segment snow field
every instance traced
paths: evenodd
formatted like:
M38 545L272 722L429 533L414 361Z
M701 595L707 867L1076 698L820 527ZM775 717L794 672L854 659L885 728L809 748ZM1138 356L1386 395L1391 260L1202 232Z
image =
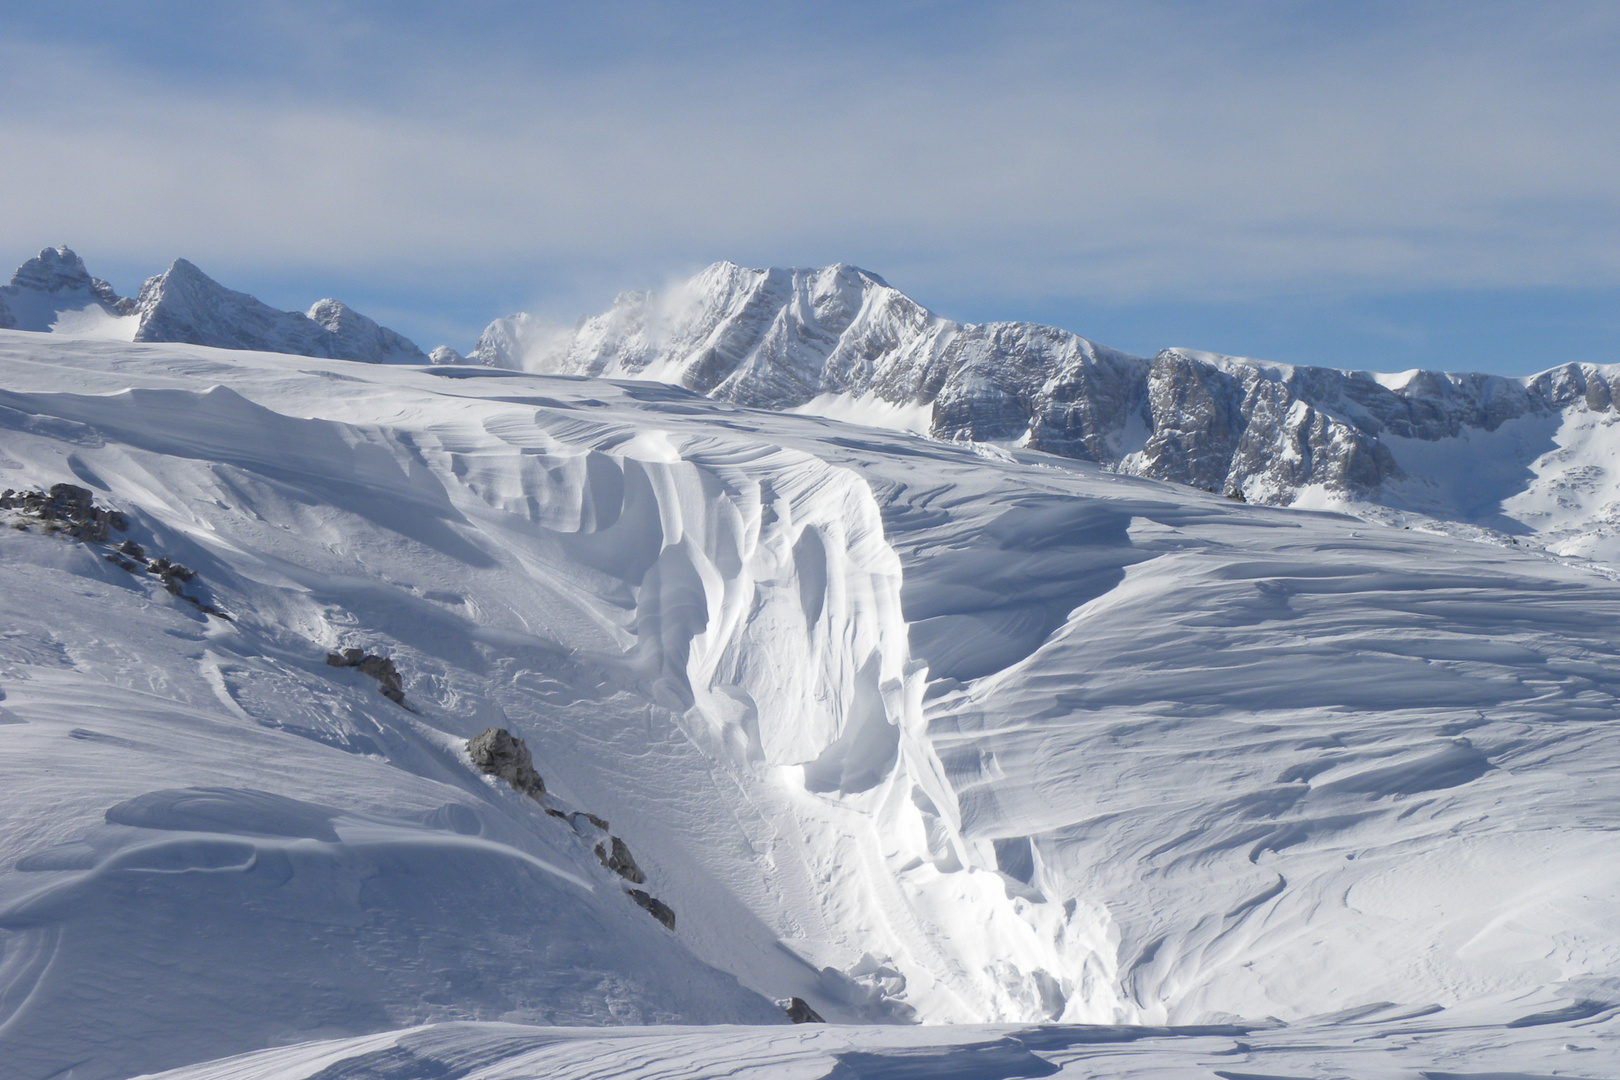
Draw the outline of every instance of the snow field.
M778 1063L778 1075L1212 1075L1403 1075L1486 1062L1525 1075L1616 1060L1617 878L1605 857L1612 831L1618 587L1576 562L1325 514L1267 509L1016 450L993 454L821 418L753 412L665 387L468 369L382 368L294 357L0 334L0 486L80 483L132 517L134 539L189 566L235 622L211 621L81 544L0 528L0 742L0 1053L30 1076L123 1077L285 1043L304 1044L181 1076L363 1076L387 1066L461 1076L729 1074ZM458 743L490 725L527 739L555 806L606 816L679 917L673 936L635 907L564 821L468 768ZM406 710L321 654L347 644L392 654L405 676ZM778 1029L788 994L837 1021L1005 1023L1016 1027ZM761 1029L560 1031L461 1022L555 1025L750 1023ZM1216 1035L1074 1024L1227 1025Z

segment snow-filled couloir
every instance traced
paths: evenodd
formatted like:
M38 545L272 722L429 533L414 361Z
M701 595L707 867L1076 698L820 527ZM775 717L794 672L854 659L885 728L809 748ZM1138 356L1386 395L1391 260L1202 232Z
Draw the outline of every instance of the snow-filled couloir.
M192 1076L359 1077L398 1067L451 1076L521 1058L570 1076L683 1060L700 1076L776 1062L791 1075L884 1075L887 1060L1045 1076L1093 1043L1131 1043L1110 1068L1157 1076L1206 1057L1236 1076L1355 1054L1413 1069L1590 1051L1614 1062L1620 933L1610 847L1620 588L1585 566L1521 548L1237 501L1032 451L945 442L813 416L754 410L663 385L461 366L372 366L268 353L0 332L0 611L0 1055L22 1076L116 1077L276 1046L300 1046ZM531 1025L779 1025L793 996L835 1023L1010 1023L968 1046L966 1036L837 1033L820 1042L728 1027L587 1037ZM465 741L494 726L526 740L546 790L534 799L475 769ZM592 847L608 829L633 852L644 890L673 910L672 931L647 914ZM121 530L68 529L39 510L55 484L79 487ZM361 670L325 660L341 648L388 656L401 678L398 704Z

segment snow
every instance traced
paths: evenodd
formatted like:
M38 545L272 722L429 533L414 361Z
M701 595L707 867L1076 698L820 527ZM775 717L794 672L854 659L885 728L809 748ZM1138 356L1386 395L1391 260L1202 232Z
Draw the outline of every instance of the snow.
M1345 511L1378 520L1546 546L1556 553L1620 565L1620 498L1605 479L1620 368L1570 363L1521 379L1419 370L1391 374L1299 366L1183 348L1164 349L1152 358L1128 356L1062 330L1025 323L956 324L933 314L868 271L849 266L755 269L721 261L663 291L622 293L609 311L566 327L520 314L489 324L472 358L512 370L638 379L678 385L713 399L970 442L1042 450L1213 491L1241 491L1248 501Z
M138 315L114 315L95 303L87 303L84 307L76 309L65 309L55 313L55 320L48 326L48 331L68 337L125 341L133 341L140 322Z
M306 1044L163 1074L164 1080L351 1080L380 1076L455 1076L470 1080L568 1080L609 1076L637 1080L677 1076L694 1080L816 1080L856 1077L872 1080L981 1080L1051 1076L1141 1078L1145 1080L1235 1080L1354 1075L1359 1080L1408 1080L1412 1077L1533 1080L1556 1076L1595 1076L1613 1060L1593 1046L1613 1025L1601 1016L1508 1028L1499 1013L1460 1032L1437 1027L1432 1013L1373 1005L1299 1026L1226 1024L1179 1028L962 1026L949 1028L758 1028L566 1029L487 1024L441 1025L352 1040Z
M1620 1066L1620 874L1611 863L1620 587L1578 559L1309 511L1263 507L1015 448L992 453L821 416L755 411L653 383L536 375L480 366L374 366L277 354L0 331L0 488L79 483L131 518L129 537L198 571L199 588L233 620L209 618L77 541L4 527L0 534L0 1056L19 1077L88 1080L178 1069L177 1077L857 1076L1611 1074ZM679 918L672 934L636 906L568 822L470 767L461 742L492 725L527 739L554 809L604 816ZM350 644L394 657L404 677L405 708L323 653ZM1549 433L1502 426L1540 476L1569 478L1598 458L1547 459ZM775 1000L801 996L834 1024L789 1028Z
M862 397L831 393L819 395L804 404L785 411L836 419L855 424L925 435L929 433L932 422L932 404L924 402L901 404L884 400L875 396Z

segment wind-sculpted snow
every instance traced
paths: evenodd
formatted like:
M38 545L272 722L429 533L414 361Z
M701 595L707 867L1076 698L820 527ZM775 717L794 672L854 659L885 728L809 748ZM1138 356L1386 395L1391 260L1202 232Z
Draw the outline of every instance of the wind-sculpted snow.
M459 1080L583 1080L608 1076L620 1080L812 1080L1008 1080L1027 1077L1101 1077L1149 1080L1277 1080L1349 1076L1371 1080L1548 1080L1552 1076L1598 1076L1612 1059L1595 1051L1594 1042L1612 1034L1613 1007L1574 1021L1545 1021L1515 1029L1512 1010L1473 1016L1461 1031L1436 1027L1433 1014L1375 1004L1299 1026L1224 1024L1172 1027L1078 1026L843 1027L818 1030L767 1028L560 1029L494 1024L440 1025L360 1039L311 1043L164 1073L161 1080L367 1080L375 1078L455 1077Z
M459 366L397 367L0 332L0 486L82 485L130 519L129 539L195 569L235 621L212 620L78 541L0 526L0 1058L24 1077L117 1077L281 1046L268 1056L185 1069L188 1077L698 1075L1348 1075L1613 1073L1620 945L1610 844L1620 588L1582 564L1515 547L1231 500L1034 452L937 441L810 416L752 410L666 386ZM635 904L567 817L599 814L678 917L673 935ZM541 803L474 769L463 741L493 726L526 740L546 789ZM403 679L405 708L325 653L350 646L392 659ZM835 1025L790 1029L777 1002L797 996ZM999 1027L872 1027L904 1019Z
M470 359L509 369L655 379L743 405L837 416L941 437L1021 446L1271 504L1381 508L1481 526L1515 535L1537 534L1560 551L1620 559L1615 537L1620 496L1603 463L1612 457L1613 367L1570 363L1526 379L1423 371L1394 375L1274 364L1171 347L1150 358L1131 357L1063 330L1024 323L958 324L935 315L869 272L841 265L818 270L753 270L719 262L667 294L626 293L608 311L569 330L521 314L491 324ZM1457 464L1483 458L1484 474Z

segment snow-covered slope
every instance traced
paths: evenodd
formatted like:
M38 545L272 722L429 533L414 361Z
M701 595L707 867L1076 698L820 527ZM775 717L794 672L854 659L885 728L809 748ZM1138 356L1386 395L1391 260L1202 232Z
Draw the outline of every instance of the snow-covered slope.
M780 1075L1086 1075L1106 1041L1110 1071L1146 1075L1395 1075L1467 1065L1507 1070L1563 1053L1577 1076L1620 1066L1620 882L1612 858L1620 587L1580 565L1514 547L1240 502L1033 452L953 444L811 416L751 410L665 386L465 367L379 367L261 353L0 332L0 489L80 485L129 520L108 545L70 539L10 510L0 552L0 1056L19 1077L107 1078L316 1039L349 1039L185 1074L275 1077L621 1075L724 1075L777 1062ZM463 740L495 725L525 738L548 788L542 804L474 770ZM592 852L601 832L577 811L605 818L677 918L666 932ZM834 1021L1014 1024L951 1034L922 1029L772 1033L792 995ZM209 616L111 546L122 538L197 571L188 593L230 615ZM391 656L403 677L403 705L324 655L345 646ZM588 1035L518 1025L746 1024ZM1214 1024L1194 1031L1071 1025Z
M934 315L869 272L840 264L820 270L750 269L719 262L667 294L627 293L606 313L567 329L520 315L491 323L470 359L508 369L657 379L740 404L837 416L952 439L1018 445L1271 504L1384 508L1537 538L1559 550L1620 562L1620 500L1604 463L1614 458L1614 366L1570 364L1524 379L1413 370L1398 376L1273 364L1176 348L1142 359L1105 348L1067 331L1024 323L958 324Z
M163 274L146 280L136 298L120 298L109 283L89 276L82 260L68 248L46 249L22 265L8 286L0 289L0 328L55 333L70 337L152 342L181 342L230 349L249 349L375 363L428 364L428 357L412 342L335 300L321 299L306 313L279 311L246 294L224 288L185 259L178 260Z

